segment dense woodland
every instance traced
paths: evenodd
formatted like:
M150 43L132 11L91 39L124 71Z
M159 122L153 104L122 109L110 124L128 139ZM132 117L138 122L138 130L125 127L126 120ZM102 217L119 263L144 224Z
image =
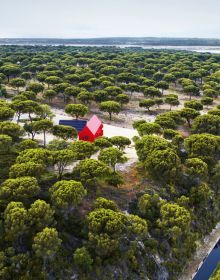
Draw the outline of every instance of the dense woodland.
M220 46L220 39L202 38L166 38L160 37L162 38L154 37L112 37L108 38L87 38L89 39L83 38L73 39L41 38L9 38L5 39L0 37L0 43L3 44L33 44L31 45L44 44L48 45L55 44L61 45L65 44L69 45L70 44L89 44L93 45L97 44L106 45L132 45L155 46L167 46L165 45L172 46Z
M197 244L213 229L220 219L220 101L220 55L203 54L177 51L149 51L137 49L101 48L84 47L0 46L0 206L1 210L0 223L0 279L81 279L119 280L152 279L177 279L195 252ZM77 140L77 133L73 128L53 124L53 107L57 105L74 118L85 118L95 109L101 117L115 123L118 114L130 109L141 110L141 118L134 119L133 124L139 135L131 139L125 137L99 138L92 143ZM121 172L116 168L118 163L123 164L127 160L125 148L134 144L139 160L125 172ZM39 132L44 136L42 142L35 139ZM47 142L48 133L54 135L54 140ZM154 114L154 121L149 122L147 116ZM135 173L135 180L129 175Z

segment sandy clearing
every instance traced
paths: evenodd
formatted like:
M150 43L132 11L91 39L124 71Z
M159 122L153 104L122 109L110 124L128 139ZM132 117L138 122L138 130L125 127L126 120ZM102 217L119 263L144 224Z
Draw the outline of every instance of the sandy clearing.
M117 166L117 170L124 170L129 166L130 166L137 161L137 156L133 141L132 140L133 137L138 135L137 131L133 129L125 128L107 124L104 124L104 129L103 127L104 132L104 136L110 137L115 136L124 136L129 138L132 142L130 146L125 149L125 154L128 159L128 161L124 164L118 164ZM59 124L59 120L63 119L67 120L72 118L66 114L63 110L54 108L52 108L52 110L55 116L54 116L53 120L54 124ZM46 141L47 145L48 143L57 138L52 134L47 132L46 137ZM43 143L43 133L41 133L35 135L35 139ZM23 113L22 118L28 118L28 115L24 114ZM24 138L29 138L27 134ZM15 117L13 121L17 122Z
M123 136L128 137L131 141L134 136L138 136L138 134L136 130L134 129L125 128L107 124L104 124L104 129L103 127L104 135L104 136L108 137L119 136ZM59 109L52 108L52 110L55 115L55 116L53 119L54 123L57 124L58 124L60 119L67 119L65 120L72 119L72 118L66 114L63 110ZM125 149L126 156L129 158L129 163L128 161L127 164L124 165L130 164L136 161L137 159L137 155L135 150L133 140L131 146ZM50 136L54 137L53 135ZM49 137L48 140L50 141Z

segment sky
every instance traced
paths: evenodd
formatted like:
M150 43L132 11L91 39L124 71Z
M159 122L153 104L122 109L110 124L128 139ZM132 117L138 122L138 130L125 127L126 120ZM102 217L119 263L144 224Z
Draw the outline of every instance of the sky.
M0 0L0 38L85 38L108 37L187 37L220 38L220 0Z

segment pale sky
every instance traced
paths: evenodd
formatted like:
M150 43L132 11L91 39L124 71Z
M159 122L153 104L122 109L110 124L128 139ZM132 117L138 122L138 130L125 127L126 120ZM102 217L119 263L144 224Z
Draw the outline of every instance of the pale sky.
M0 38L79 38L110 37L127 36L146 37L150 36L157 37L195 37L220 38L220 0L0 0Z

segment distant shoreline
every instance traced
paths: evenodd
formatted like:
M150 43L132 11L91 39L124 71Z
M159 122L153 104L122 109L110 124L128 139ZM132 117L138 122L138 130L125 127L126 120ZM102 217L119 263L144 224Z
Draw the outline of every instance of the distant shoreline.
M109 38L74 38L70 39L52 38L0 38L0 44L3 45L3 44L8 45L8 44L21 45L31 44L38 45L97 45L101 45L106 46L111 45L115 46L119 45L144 46L144 47L149 46L155 46L186 47L208 47L206 46L213 47L220 47L220 39L214 38L213 39L209 38L177 38L141 37L113 37Z
M195 46L188 45L184 46L176 45L145 45L123 44L91 44L83 43L85 44L75 43L76 44L70 43L66 43L62 42L58 43L51 42L50 40L44 42L42 41L18 41L14 40L9 42L9 41L6 42L1 39L0 40L0 46L22 46L26 47L31 46L41 47L39 46L46 47L50 46L53 47L63 47L61 46L68 47L101 47L105 48L109 47L116 48L139 48L149 50L166 50L185 51L194 52L205 53L220 54L220 46L213 46L207 45L203 46L193 45Z

